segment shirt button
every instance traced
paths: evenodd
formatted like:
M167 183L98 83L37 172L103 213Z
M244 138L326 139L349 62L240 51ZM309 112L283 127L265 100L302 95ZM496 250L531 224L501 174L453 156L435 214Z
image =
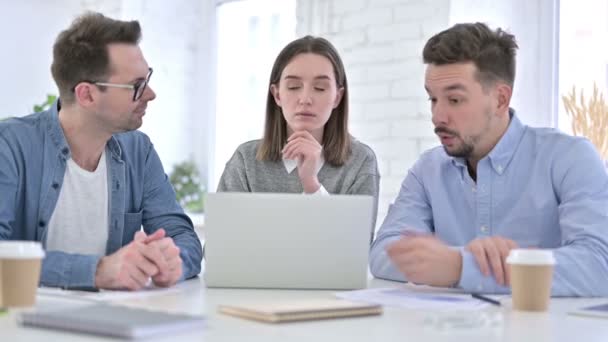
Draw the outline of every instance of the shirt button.
M500 164L497 168L499 174L503 172L503 168Z
M471 190L472 188L472 192L476 192L477 191L476 187L472 187Z
M481 232L486 233L488 230L489 229L485 226L481 226L480 228Z
M55 189L57 189L59 186L59 184L55 182L52 184L52 188Z
M65 155L67 155L69 153L69 149L66 147L64 147L61 152Z
M39 222L39 226L42 227L44 227L46 223L44 222L46 221L40 220Z

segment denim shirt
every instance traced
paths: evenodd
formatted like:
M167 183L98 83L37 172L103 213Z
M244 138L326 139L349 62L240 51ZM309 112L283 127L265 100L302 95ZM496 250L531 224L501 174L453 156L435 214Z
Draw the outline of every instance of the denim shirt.
M0 240L21 240L40 241L45 245L48 229L48 223L54 211L61 189L67 161L71 158L71 152L58 119L58 101L49 110L20 118L14 118L0 122ZM163 227L168 235L180 249L183 268L182 279L197 275L200 271L202 248L191 222L177 202L174 191L164 171L160 160L148 137L139 130L112 135L106 145L108 171L109 227L106 255L112 254L133 240L134 235L142 226L147 235ZM40 284L47 286L94 286L96 269L101 255L70 254L58 251L47 251L43 260Z
M556 260L552 292L553 296L608 296L608 174L594 147L587 139L565 135L554 129L529 127L522 124L512 111L508 129L491 152L478 162L476 182L470 177L465 159L449 157L441 146L425 152L410 170L395 202L390 208L370 252L370 270L377 277L402 281L407 280L391 262L385 250L389 244L401 238L408 230L433 234L448 245L460 250L462 257L462 272L458 287L470 292L509 293L510 289L497 283L493 276L483 276L473 255L464 248L473 239L494 236L502 236L513 240L521 247L553 249Z

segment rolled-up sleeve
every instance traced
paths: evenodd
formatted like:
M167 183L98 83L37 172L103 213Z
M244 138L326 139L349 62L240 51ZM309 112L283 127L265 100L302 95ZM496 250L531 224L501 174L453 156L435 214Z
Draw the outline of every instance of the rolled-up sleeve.
M402 184L400 191L394 203L390 206L386 217L370 250L370 271L375 277L385 279L399 281L406 281L405 277L393 264L386 252L386 248L392 243L403 237L406 232L432 233L432 210L429 202L418 174L422 166L423 161L419 160L409 172Z

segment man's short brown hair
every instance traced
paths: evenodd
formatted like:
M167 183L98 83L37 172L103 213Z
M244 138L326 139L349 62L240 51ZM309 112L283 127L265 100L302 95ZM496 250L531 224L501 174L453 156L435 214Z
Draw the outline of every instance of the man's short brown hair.
M107 46L112 43L138 44L141 38L141 29L138 21L122 21L109 18L99 13L90 12L76 18L68 29L61 32L56 39L53 49L53 61L51 67L52 74L59 91L63 103L74 103L74 87L79 83L85 81L103 81L110 73L110 64Z
M478 72L476 76L483 86L493 84L499 80L513 87L515 76L516 65L515 56L518 47L514 36L500 29L492 30L484 23L462 23L454 26L435 35L428 40L423 50L423 59L425 64L443 65L448 64L472 62L477 68Z

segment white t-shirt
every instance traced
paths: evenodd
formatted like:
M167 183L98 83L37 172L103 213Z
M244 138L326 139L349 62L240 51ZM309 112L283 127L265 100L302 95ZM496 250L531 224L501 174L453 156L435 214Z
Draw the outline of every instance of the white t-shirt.
M104 149L96 170L92 172L83 169L71 159L68 160L63 182L55 209L50 219L46 243L47 250L78 254L105 255L108 236L108 196L106 154Z

